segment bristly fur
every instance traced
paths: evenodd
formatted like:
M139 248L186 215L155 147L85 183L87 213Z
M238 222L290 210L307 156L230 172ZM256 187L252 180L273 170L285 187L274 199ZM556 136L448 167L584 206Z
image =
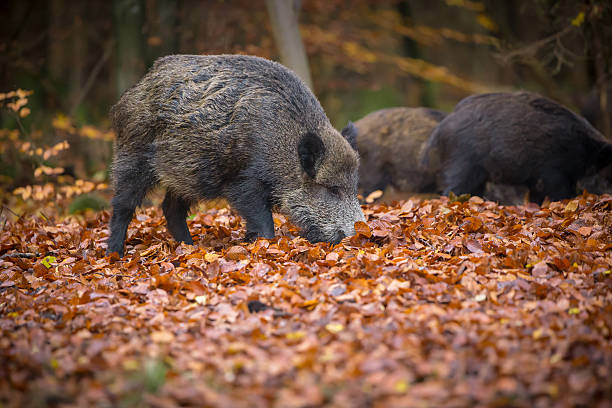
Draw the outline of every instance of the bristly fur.
M373 112L355 122L358 149L361 157L359 187L367 194L375 190L383 190L389 185L400 191L409 192L435 192L435 176L426 169L420 169L421 150L433 130L446 114L435 109L399 107L385 109Z
M246 222L248 239L274 236L271 208L276 207L303 230L321 232L308 237L314 241L335 241L339 236L354 234L353 222L364 219L356 197L359 157L346 139L332 127L317 99L295 74L280 64L259 57L232 55L206 56L175 55L159 58L141 81L127 91L111 110L111 120L117 135L112 169L115 192L108 252L122 252L127 226L135 208L150 189L160 184L167 192L163 207L170 231L176 239L192 243L185 219L189 207L199 200L225 197ZM306 134L315 135L324 145L323 153L315 151L317 163L316 172L307 172L302 166L298 154L299 143ZM292 210L298 201L303 206L298 210Z

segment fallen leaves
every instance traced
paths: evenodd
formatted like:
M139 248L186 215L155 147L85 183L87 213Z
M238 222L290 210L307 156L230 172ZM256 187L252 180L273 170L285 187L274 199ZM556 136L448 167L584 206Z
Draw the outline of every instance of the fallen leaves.
M540 406L571 405L596 406L612 398L610 386L612 322L611 267L612 197L584 195L571 201L540 206L503 207L474 197L464 200L407 200L396 205L374 204L363 208L368 221L355 224L357 233L336 245L307 243L283 217L275 217L277 238L244 244L240 218L225 208L196 214L188 220L195 246L174 243L167 232L160 209L139 211L129 228L126 259L104 257L109 217L107 211L88 218L23 217L5 224L0 241L0 402L4 406L58 405L187 406Z
M366 238L370 238L372 235L372 233L370 228L365 222L359 221L355 223L355 227L356 233Z

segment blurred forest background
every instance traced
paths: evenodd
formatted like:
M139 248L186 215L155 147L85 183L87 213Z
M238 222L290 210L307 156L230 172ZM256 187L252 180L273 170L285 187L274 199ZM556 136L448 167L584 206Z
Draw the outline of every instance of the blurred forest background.
M269 0L115 0L111 1L11 0L0 3L4 23L0 26L0 186L4 203L15 193L22 199L50 200L66 208L77 196L106 191L113 139L107 112L123 91L137 81L158 56L177 53L200 54L242 53L256 55L280 61L301 72L286 51L305 50L305 79L312 78L312 87L334 125L339 129L349 120L357 120L372 111L391 106L428 106L450 111L458 100L472 93L521 89L538 92L592 118L598 110L607 111L612 103L608 88L612 71L612 3L608 0L425 0L305 0L291 3L294 13L291 19L277 12L284 2ZM596 126L611 138L610 120L601 114ZM288 26L301 36L278 37Z

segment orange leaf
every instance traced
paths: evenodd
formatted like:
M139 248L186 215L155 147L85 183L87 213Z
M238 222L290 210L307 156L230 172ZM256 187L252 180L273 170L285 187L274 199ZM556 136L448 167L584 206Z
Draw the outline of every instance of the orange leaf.
M370 227L364 222L362 221L358 221L355 223L355 227L356 233L367 238L371 238L372 234Z

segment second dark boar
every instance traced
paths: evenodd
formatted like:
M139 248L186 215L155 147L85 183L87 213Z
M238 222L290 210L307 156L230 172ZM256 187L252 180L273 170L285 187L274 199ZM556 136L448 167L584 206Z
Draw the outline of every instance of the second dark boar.
M482 195L487 181L528 187L531 201L541 203L546 196L553 201L576 196L576 182L591 170L598 170L612 163L612 145L585 120L557 103L538 95L525 92L474 95L463 99L433 132L426 146L423 165L430 169L439 169L439 185L445 193Z
M193 243L185 220L189 207L201 199L224 197L246 221L246 239L275 236L271 209L277 209L299 227L307 240L337 242L345 236L354 234L354 222L365 219L356 197L359 158L354 146L354 128L346 128L346 138L333 128L316 98L295 74L280 64L256 57L231 55L211 56L176 55L159 59L141 81L125 93L111 111L111 119L117 134L112 171L115 190L107 253L123 253L127 228L135 209L152 186L161 185L167 191L162 206L169 230L177 241Z
M401 192L434 192L436 179L432 173L419 168L420 157L424 145L433 130L445 116L443 112L426 108L418 108L398 107L380 110L369 114L354 123L358 132L357 141L358 149L361 157L359 186L365 194L391 186Z

